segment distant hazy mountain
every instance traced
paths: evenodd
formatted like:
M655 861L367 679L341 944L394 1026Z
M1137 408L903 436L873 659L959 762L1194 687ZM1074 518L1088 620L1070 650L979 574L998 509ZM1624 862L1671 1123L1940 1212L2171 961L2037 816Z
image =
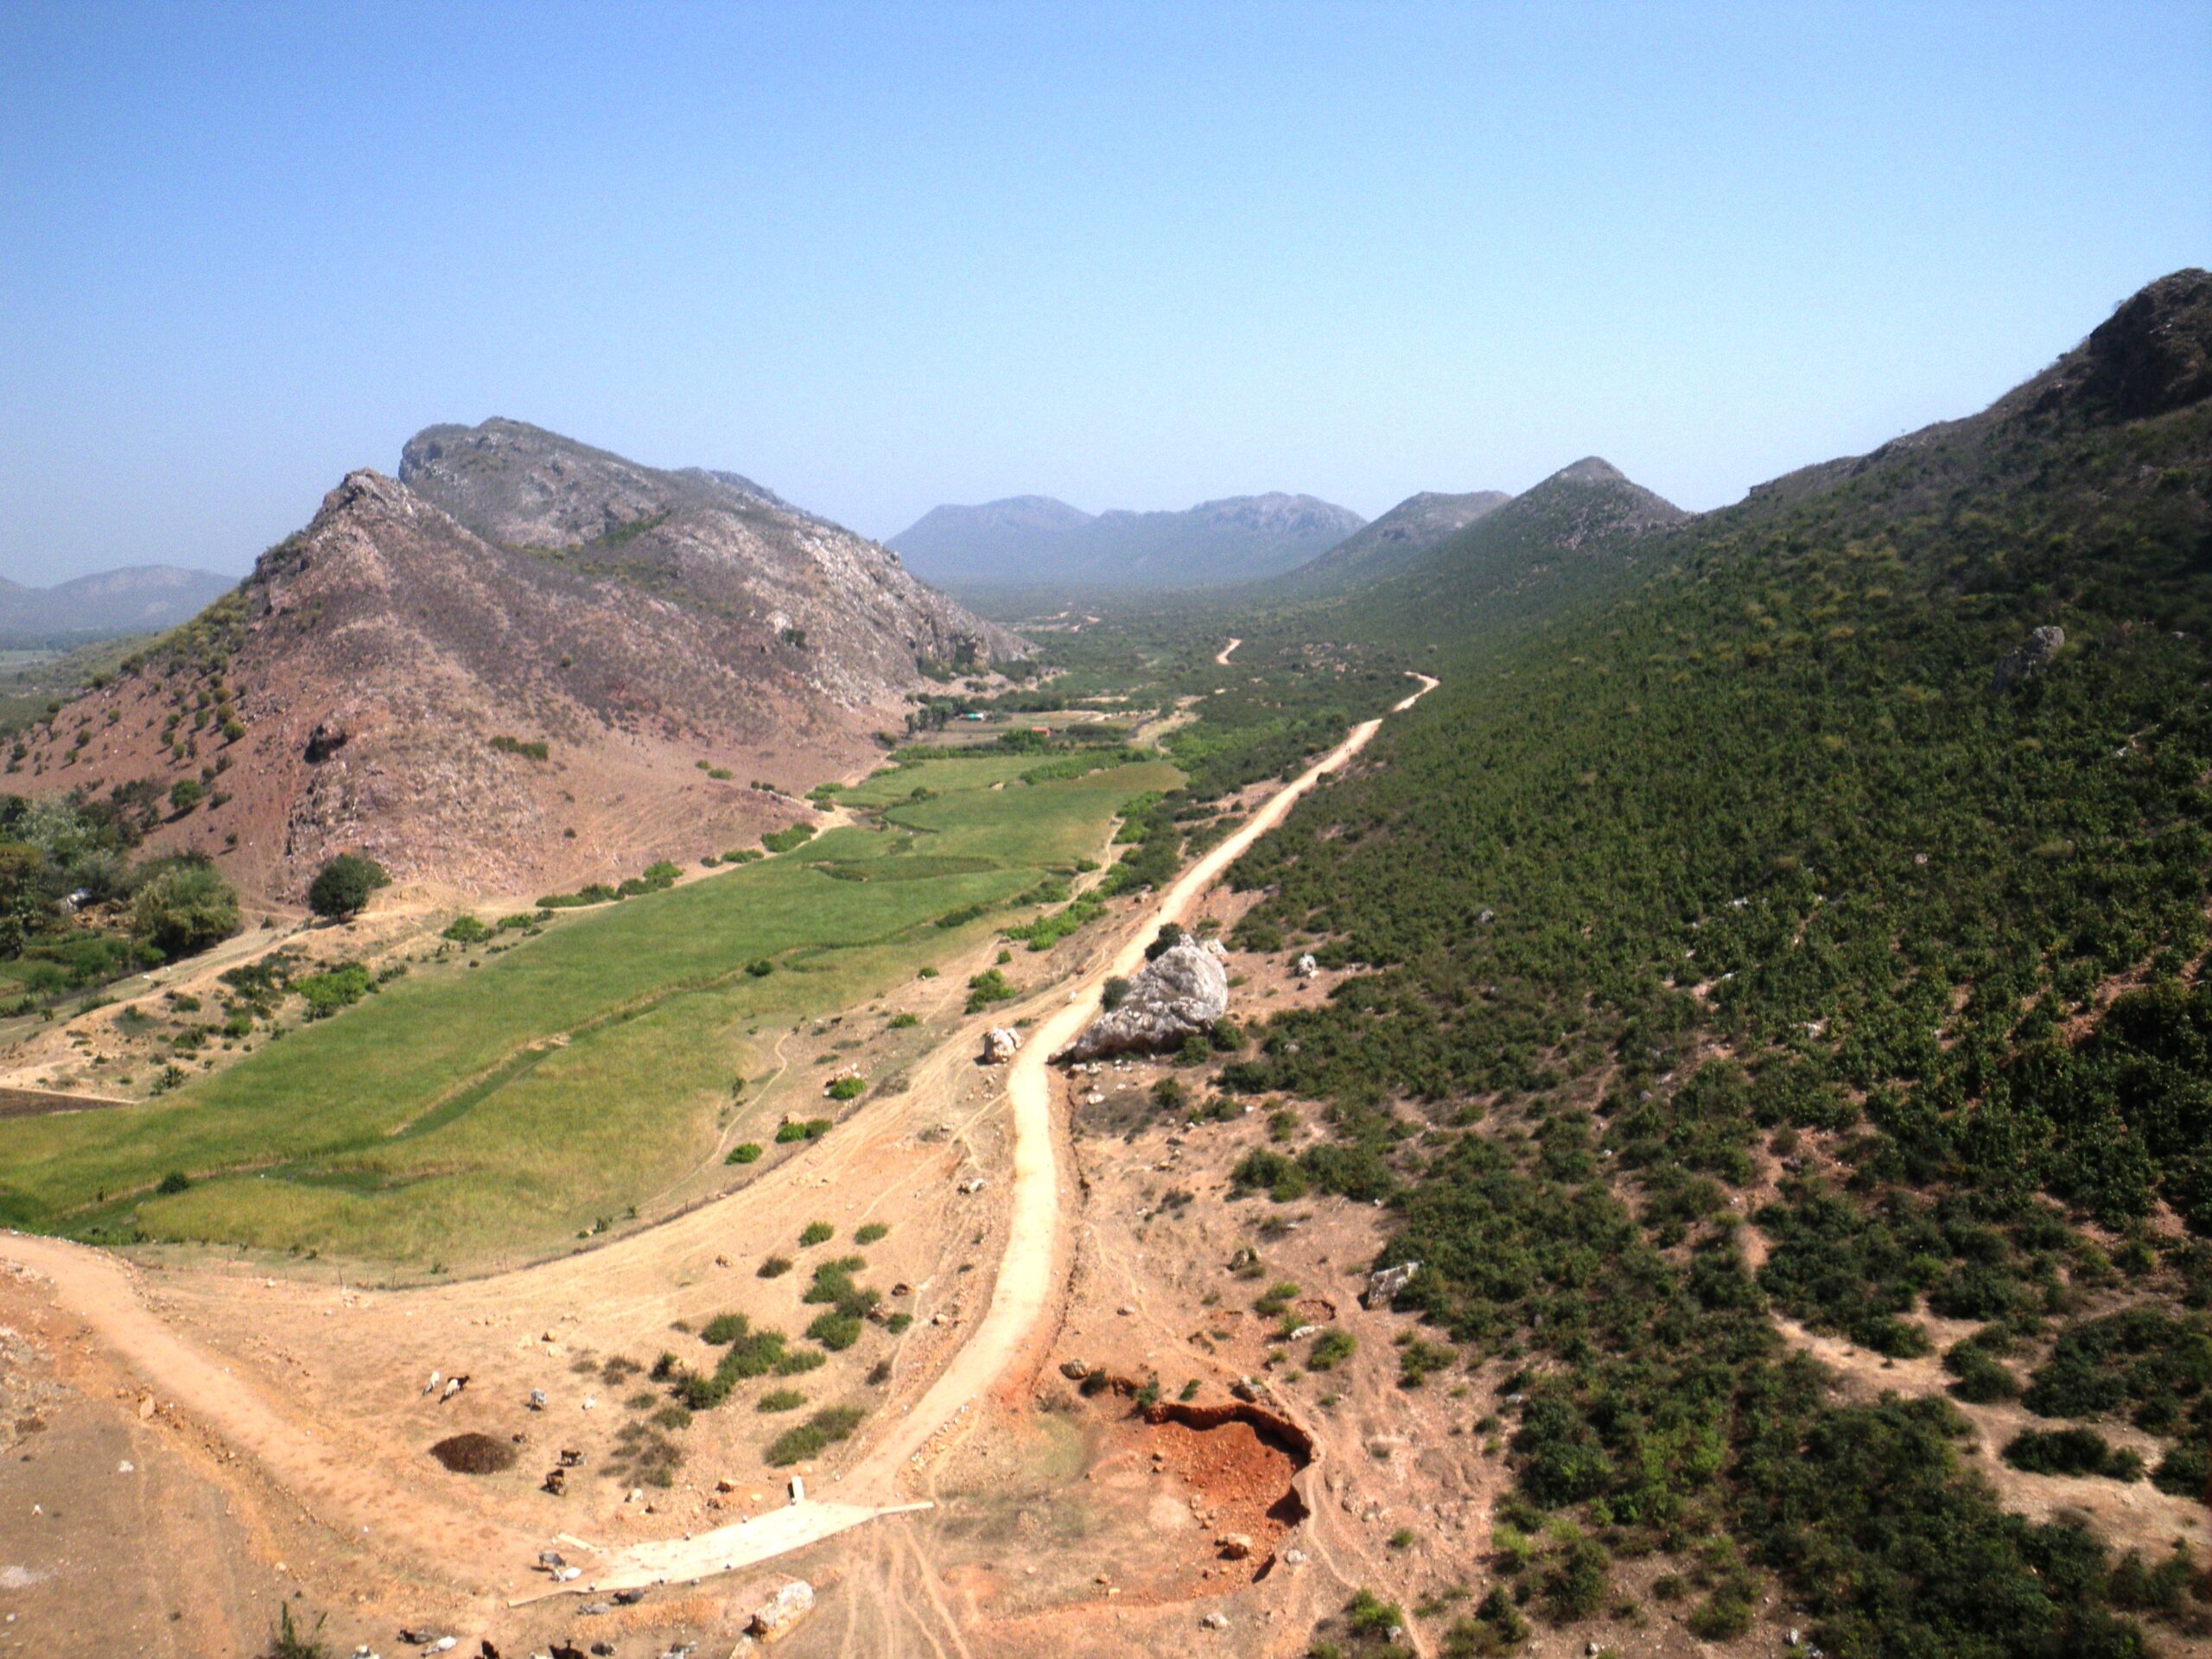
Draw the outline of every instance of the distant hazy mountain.
M1292 572L1284 583L1287 589L1301 593L1334 592L1382 579L1411 567L1427 553L1512 499L1503 492L1484 491L1459 494L1424 492L1410 497L1315 559Z
M237 584L234 579L204 571L158 565L125 568L92 574L43 588L0 580L0 636L16 638L57 635L115 636L167 628L185 621Z
M888 543L922 579L944 585L975 588L1052 585L1182 587L1216 585L1264 579L1295 569L1363 526L1358 514L1309 496L1274 493L1211 501L1183 512L1111 511L1095 516L1049 497L1014 497L978 506L938 506Z

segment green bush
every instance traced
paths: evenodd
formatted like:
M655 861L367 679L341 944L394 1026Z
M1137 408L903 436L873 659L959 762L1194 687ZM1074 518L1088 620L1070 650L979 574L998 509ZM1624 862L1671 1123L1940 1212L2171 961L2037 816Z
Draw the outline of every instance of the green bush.
M757 1161L763 1154L763 1148L760 1144L747 1141L741 1143L732 1147L726 1159L726 1163L733 1165L747 1165Z
M317 916L337 920L349 919L360 911L374 891L390 884L391 878L380 864L363 855L342 853L325 861L310 884L308 894L308 907Z
M132 935L172 962L196 954L238 932L243 924L235 892L209 862L186 857L162 860L143 869L131 903Z
M2053 1431L2024 1430L2003 1447L2005 1461L2028 1472L2077 1476L2094 1475L2129 1482L2143 1478L2144 1466L2141 1458L2131 1451L2112 1447L2096 1430L2076 1427Z
M799 1236L799 1243L802 1247L810 1248L829 1241L835 1236L835 1228L830 1224L817 1220L807 1224Z
M849 1438L864 1420L864 1414L856 1408L839 1407L817 1411L804 1423L788 1430L771 1442L764 1452L765 1461L772 1467L783 1467L814 1457L830 1445Z

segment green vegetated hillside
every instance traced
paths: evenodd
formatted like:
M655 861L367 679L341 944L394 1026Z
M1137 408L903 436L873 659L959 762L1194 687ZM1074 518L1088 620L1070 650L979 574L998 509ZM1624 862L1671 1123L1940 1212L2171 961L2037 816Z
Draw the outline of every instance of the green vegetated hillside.
M1512 1400L1507 1570L1535 1611L1569 1622L1607 1605L1609 1560L1657 1552L1697 1633L1741 1632L1776 1581L1830 1655L2015 1656L2142 1652L2141 1621L2202 1632L2206 1611L2162 1538L2124 1555L2076 1523L2008 1514L1960 1446L1964 1409L2015 1398L2062 1438L2017 1443L2011 1461L2204 1494L2212 1423L2212 990L2202 980L2212 822L2212 277L2192 271L2146 289L2075 352L1988 412L1788 480L1692 522L1601 524L1625 498L1613 478L1562 479L1530 496L1555 524L1573 522L1573 488L1597 493L1597 532L1561 546L1520 502L1496 511L1415 572L1332 607L1260 620L1252 660L1307 629L1370 630L1443 678L1440 689L1384 728L1361 776L1316 795L1236 867L1236 880L1267 889L1240 941L1359 967L1321 1010L1277 1016L1224 1085L1327 1102L1330 1131L1301 1153L1255 1154L1243 1175L1281 1198L1319 1190L1391 1205L1387 1261L1425 1263L1402 1300L1427 1321L1405 1359L1408 1385L1478 1370ZM1785 1338L1781 1318L1893 1357L1930 1351L1929 1313L1973 1331L1943 1354L1953 1399L1847 1395ZM1465 1627L1465 1651L1503 1651L1517 1612L1506 1598ZM2112 1433L2148 1434L2146 1458L2092 1443ZM2065 633L2046 662L2030 644L2042 628ZM1562 1518L1574 1541L1529 1543Z
M107 1241L204 1239L416 1263L463 1262L559 1239L668 1187L709 1155L735 1080L764 1065L763 1026L847 1007L914 972L1101 849L1116 815L1178 783L1175 767L1156 760L1091 770L1071 764L1033 785L988 761L935 761L885 774L903 798L922 791L895 826L831 829L795 853L581 913L470 969L406 974L339 1015L292 1030L232 1067L143 1105L0 1122L0 1220Z

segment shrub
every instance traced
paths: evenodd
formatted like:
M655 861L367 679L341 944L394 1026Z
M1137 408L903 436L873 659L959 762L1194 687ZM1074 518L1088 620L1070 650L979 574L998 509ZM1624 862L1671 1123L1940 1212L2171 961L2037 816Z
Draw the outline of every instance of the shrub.
M863 1414L856 1408L837 1407L816 1412L805 1422L778 1436L765 1451L764 1459L770 1466L785 1467L813 1456L829 1446L849 1437L863 1420Z
M171 961L194 955L239 931L242 925L236 893L209 862L190 858L162 860L142 878L132 899L132 934Z
M733 1165L747 1165L757 1161L763 1154L763 1148L760 1144L747 1141L739 1144L732 1148L726 1158L726 1163Z
M1314 1338L1307 1357L1307 1370L1318 1372L1327 1372L1351 1356L1357 1349L1357 1339L1348 1332L1332 1327Z
M178 781L169 791L169 801L175 812L180 816L188 813L202 801L206 794L205 786L197 780L188 779Z
M794 1263L790 1258L779 1255L772 1255L764 1259L758 1271L758 1276L766 1279L776 1278L791 1270Z
M856 1098L865 1092L867 1085L864 1079L857 1076L848 1076L835 1079L829 1086L826 1091L828 1097L841 1102Z
M390 884L390 874L377 861L355 854L340 854L326 861L311 882L308 894L308 907L315 914L329 919L346 920L358 914L375 890Z
M756 1402L756 1411L765 1414L779 1413L796 1409L805 1403L806 1396L802 1391L788 1389L779 1389L764 1393Z
M1111 976L1103 982L1101 990L1101 1005L1103 1011L1111 1013L1126 1001L1130 988L1130 981L1125 976Z
M774 963L764 958L754 960L747 963L745 971L748 976L758 978L767 976L774 972Z
M835 1228L830 1224L818 1220L809 1223L798 1237L801 1247L810 1248L826 1242L835 1236Z
M973 976L968 981L969 993L965 1012L972 1014L995 1004L1014 1000L1019 994L996 967Z
M2141 1479L2145 1469L2140 1457L2131 1451L2113 1447L2094 1429L2077 1427L2052 1431L2024 1430L2003 1448L2004 1460L2016 1467L2032 1473L2101 1477L2124 1481Z
M862 1320L859 1317L832 1309L817 1316L807 1327L805 1334L823 1347L832 1351L842 1351L856 1343L861 1332Z
M859 1228L855 1236L855 1243L864 1246L870 1245L887 1236L890 1230L887 1224L880 1223L868 1223Z
M1382 1637L1394 1629L1403 1629L1406 1624L1405 1615L1397 1605L1385 1602L1363 1588L1345 1607L1344 1616L1351 1633L1358 1637Z
M162 1195L175 1195L188 1190L192 1184L188 1176L181 1171L172 1170L162 1178L156 1190Z
M1609 1558L1604 1548L1590 1538L1578 1539L1558 1557L1545 1580L1543 1595L1553 1617L1563 1623L1591 1617L1603 1606L1608 1586Z
M441 937L448 940L466 944L475 944L493 937L494 932L473 915L462 914L455 918L442 932Z
M265 1659L328 1659L328 1649L318 1639L326 1615L318 1617L314 1626L304 1633L295 1624L289 1603L280 1603L277 1625L270 1632Z
M795 849L813 837L816 832L814 825L799 822L782 830L763 834L761 837L762 847L771 853L780 854Z

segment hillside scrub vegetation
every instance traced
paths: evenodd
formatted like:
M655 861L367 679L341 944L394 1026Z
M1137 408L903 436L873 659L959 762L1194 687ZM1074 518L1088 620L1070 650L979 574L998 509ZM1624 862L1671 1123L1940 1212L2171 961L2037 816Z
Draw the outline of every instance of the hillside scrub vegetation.
M228 883L204 860L184 855L140 855L143 839L159 818L151 787L113 791L103 798L0 797L0 1006L22 1014L149 967L188 957L238 932L243 924L237 899Z
M1509 1452L1529 1517L1567 1512L1616 1556L1733 1541L1747 1573L1778 1576L1829 1653L2136 1654L2140 1600L2083 1525L2012 1516L1957 1450L1964 1421L1945 1397L1848 1405L1777 1330L1776 1313L1899 1357L1930 1351L1923 1312L1980 1325L1950 1370L1961 1398L2007 1396L2060 1420L2122 1418L2158 1439L2183 1491L2212 1428L2212 991L2202 979L2212 854L2212 405L2183 367L2212 346L2212 277L2171 283L1993 411L1756 491L1745 504L1681 524L1639 510L1611 470L1574 469L1481 520L1416 571L1338 602L1240 620L1241 662L1265 663L1319 623L1396 642L1442 686L1379 734L1370 766L1304 803L1232 873L1259 900L1234 935L1245 949L1313 950L1351 971L1321 1007L1277 1014L1218 1078L1230 1091L1325 1101L1332 1135L1299 1154L1255 1153L1238 1177L1280 1198L1332 1192L1391 1207L1384 1262L1425 1263L1402 1297L1448 1357L1519 1399ZM2142 1466L2082 1421L2017 1438L2007 1455L2020 1466L2130 1479ZM1738 1629L1751 1584L1709 1575L1692 1627ZM1777 1194L1748 1218L1768 1248L1757 1272L1744 1246L1745 1192L1764 1180Z

